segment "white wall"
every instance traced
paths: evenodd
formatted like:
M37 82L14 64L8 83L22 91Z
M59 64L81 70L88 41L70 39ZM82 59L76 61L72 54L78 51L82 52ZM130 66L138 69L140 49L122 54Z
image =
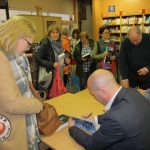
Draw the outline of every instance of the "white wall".
M9 9L19 10L17 9L24 10L29 10L31 11L35 10L35 6L37 5L42 6L43 10L48 12L51 13L51 12L54 13L69 14L73 14L73 0L26 0L22 1L18 0L10 0L8 1Z

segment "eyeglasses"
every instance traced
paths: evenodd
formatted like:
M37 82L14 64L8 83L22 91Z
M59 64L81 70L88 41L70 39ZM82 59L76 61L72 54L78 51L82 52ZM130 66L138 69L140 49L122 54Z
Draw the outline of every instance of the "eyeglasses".
M28 47L29 49L33 47L33 45L24 37L23 37L27 42L28 43Z
M102 34L109 34L111 32L105 32Z

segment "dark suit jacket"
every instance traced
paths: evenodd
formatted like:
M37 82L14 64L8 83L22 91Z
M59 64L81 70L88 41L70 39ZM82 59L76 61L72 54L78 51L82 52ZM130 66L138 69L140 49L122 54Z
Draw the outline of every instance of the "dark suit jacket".
M131 88L126 89L122 88L119 92L115 98L110 110L108 110L105 114L98 116L98 123L101 125L99 129L91 136L87 134L81 130L76 127L71 127L69 130L70 135L75 141L86 149L89 150L150 150L150 105L146 99L136 90Z

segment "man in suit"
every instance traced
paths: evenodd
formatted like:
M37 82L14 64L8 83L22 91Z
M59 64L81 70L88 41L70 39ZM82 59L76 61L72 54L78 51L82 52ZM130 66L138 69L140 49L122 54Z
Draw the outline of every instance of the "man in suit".
M94 134L90 135L81 130L75 126L75 122L71 117L68 123L70 136L79 144L87 150L138 150L150 150L150 106L148 102L136 89L130 88L124 88L119 86L116 82L112 73L106 70L100 69L94 72L88 79L88 87L90 94L94 96L94 98L106 106L107 111L102 115L95 116L95 119L100 126L100 127Z

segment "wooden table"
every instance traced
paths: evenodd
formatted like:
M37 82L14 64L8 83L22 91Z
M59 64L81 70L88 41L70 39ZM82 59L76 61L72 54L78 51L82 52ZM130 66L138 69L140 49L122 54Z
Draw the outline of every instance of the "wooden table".
M65 114L71 116L81 117L81 115L86 114L93 113L93 115L103 114L104 106L99 102L95 100L93 96L90 95L87 89L86 90L73 94L68 93L52 99L47 101L47 102L55 107L58 113L58 115ZM43 143L44 143L50 147L57 150L84 150L84 148L76 143L70 136L68 132L68 128L66 127L56 132L51 136L42 138Z

